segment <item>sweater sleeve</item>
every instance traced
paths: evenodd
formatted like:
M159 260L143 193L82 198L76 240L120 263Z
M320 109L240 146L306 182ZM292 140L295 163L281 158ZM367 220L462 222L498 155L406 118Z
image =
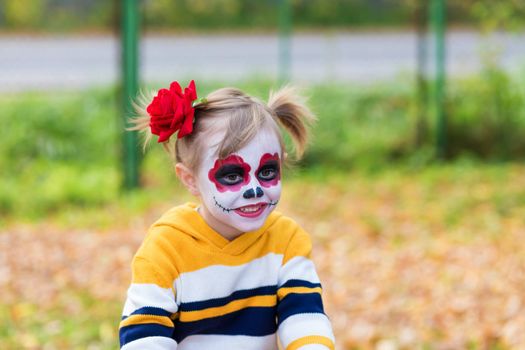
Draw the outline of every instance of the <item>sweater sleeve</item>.
M320 282L313 263L310 259L312 245L308 234L299 227L292 237L284 256L283 264L279 273L277 297L278 296L277 316L278 322L278 336L283 349L290 350L302 349L315 350L323 350L334 349L334 338L330 322L324 311L321 295L322 290Z
M178 309L175 299L175 292L169 279L161 275L157 266L145 258L137 256L132 261L132 282L127 292L127 296L119 329L120 346L122 350L128 350L149 349L156 350L177 349L177 343L172 337L174 326L173 320L177 314Z

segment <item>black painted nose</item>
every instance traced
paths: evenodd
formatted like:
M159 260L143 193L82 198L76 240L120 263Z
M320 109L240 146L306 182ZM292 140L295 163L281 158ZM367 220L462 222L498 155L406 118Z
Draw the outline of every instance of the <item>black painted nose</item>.
M264 194L261 188L257 186L256 190L252 189L250 189L246 190L243 194L243 197L246 199L255 198L257 195L257 198L259 198L263 196Z

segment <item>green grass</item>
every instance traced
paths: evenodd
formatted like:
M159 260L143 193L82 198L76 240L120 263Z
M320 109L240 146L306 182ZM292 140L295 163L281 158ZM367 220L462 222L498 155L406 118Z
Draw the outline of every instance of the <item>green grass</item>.
M143 161L142 182L147 189L121 197L120 144L123 127L120 120L115 88L107 88L98 90L4 94L0 99L0 121L5 127L0 130L0 221L32 220L77 210L86 210L114 205L130 208L142 208L155 197L167 199L166 188L175 187L172 168L160 147L153 141ZM409 83L385 83L366 87L327 83L305 86L304 91L310 99L310 106L320 119L313 129L313 142L301 164L302 172L314 175L326 171L363 171L374 173L395 166L419 169L435 162L432 137L433 123L428 122L429 131L424 144L416 146L414 140L416 120L415 93ZM511 79L499 71L489 69L479 76L449 83L449 101L447 105L450 141L449 157L466 163L487 160L494 162L523 159L525 152L525 102L522 84ZM270 88L274 87L270 81L251 80L235 84L248 93L266 100ZM198 85L200 97L227 84L219 82ZM501 210L507 210L508 204L502 199Z

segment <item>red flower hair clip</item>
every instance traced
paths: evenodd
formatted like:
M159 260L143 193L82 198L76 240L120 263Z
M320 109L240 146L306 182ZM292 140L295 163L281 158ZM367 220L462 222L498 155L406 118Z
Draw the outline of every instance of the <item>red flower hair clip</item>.
M177 137L181 138L192 133L194 120L194 109L193 104L197 97L194 79L183 91L179 83L175 81L171 83L169 89L160 89L147 108L147 111L150 116L150 127L152 134L159 136L158 141L159 143L167 141L174 133L178 131ZM204 102L204 98L202 100L198 102Z

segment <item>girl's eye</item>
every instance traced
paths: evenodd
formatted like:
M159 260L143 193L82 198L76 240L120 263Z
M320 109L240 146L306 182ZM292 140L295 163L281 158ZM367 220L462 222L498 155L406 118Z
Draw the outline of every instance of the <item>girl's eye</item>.
M232 173L230 174L228 174L222 177L224 184L229 185L234 185L242 181L243 179L243 178L240 174Z
M236 185L243 182L245 174L243 168L237 165L225 165L218 170L215 174L215 179L220 183L226 186Z
M264 168L259 171L258 175L259 179L263 180L264 181L268 181L272 180L277 177L278 173L277 169L276 169L272 167L268 168Z

